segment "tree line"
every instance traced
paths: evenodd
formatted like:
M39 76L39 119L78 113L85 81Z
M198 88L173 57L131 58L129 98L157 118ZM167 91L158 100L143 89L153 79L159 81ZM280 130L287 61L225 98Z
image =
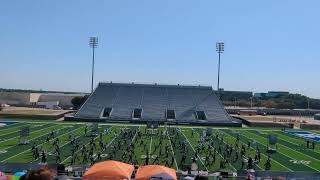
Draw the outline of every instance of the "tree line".
M309 97L300 94L296 94L280 95L273 97L264 97L258 98L251 96L248 94L240 94L242 93L237 94L221 93L220 97L223 102L225 106L234 106L247 107L251 107L251 105L254 107L264 107L268 108L287 109L320 109L320 99L309 98Z

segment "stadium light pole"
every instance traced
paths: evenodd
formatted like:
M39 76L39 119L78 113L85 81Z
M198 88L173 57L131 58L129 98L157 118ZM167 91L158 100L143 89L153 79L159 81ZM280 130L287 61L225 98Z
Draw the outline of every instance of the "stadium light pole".
M220 59L221 55L224 51L224 42L217 42L216 45L216 50L219 56L218 69L218 77L217 88L218 96L220 96Z
M97 48L98 44L98 37L90 37L89 40L89 45L92 49L93 50L92 53L93 53L92 56L92 72L91 87L91 94L93 91L94 75L94 71L95 59L95 48Z

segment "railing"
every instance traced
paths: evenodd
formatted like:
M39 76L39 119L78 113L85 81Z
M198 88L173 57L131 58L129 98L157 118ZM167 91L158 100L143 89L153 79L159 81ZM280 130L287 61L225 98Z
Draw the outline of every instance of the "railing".
M160 86L178 86L192 88L209 88L209 86L212 90L212 85L206 84L184 84L177 83L179 84L162 83L143 82L132 82L116 81L101 81L103 82L99 82L99 84L115 84L130 85L134 84L135 85L142 85L155 86L159 85Z

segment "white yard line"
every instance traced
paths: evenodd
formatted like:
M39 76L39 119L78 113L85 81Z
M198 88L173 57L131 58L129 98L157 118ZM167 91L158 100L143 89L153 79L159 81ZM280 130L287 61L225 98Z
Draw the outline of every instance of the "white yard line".
M285 139L278 136L278 139L280 139L286 142L300 147L301 145L302 144L297 144L293 142L291 142ZM320 152L314 150L315 153L320 154ZM292 137L287 137L290 138ZM280 135L281 135L281 134L280 133ZM311 156L310 155L310 157L311 157Z
M107 147L109 147L112 143L117 137L117 136L113 138L108 144L105 149L107 149ZM132 139L130 143L130 146L132 144L138 132L139 131L137 131ZM97 156L93 159L96 160L98 157ZM140 125L139 128L140 130Z
M18 137L20 136L16 136L2 141L0 141L0 145L2 143L13 139ZM35 132L43 130L44 129L40 129L35 131L34 131L29 134L31 135L32 133L36 133ZM53 127L58 125L55 125L53 126L48 127L48 128ZM46 127L45 129L47 129ZM31 131L31 130L30 129L30 131Z
M277 137L280 139L287 142L288 143L298 146L302 146L295 143L288 141L280 137ZM313 152L314 152L320 155L320 152L314 150ZM306 156L308 156L314 159L314 158L308 155ZM292 150L294 150L293 148ZM306 155L305 153L304 155ZM286 145L286 147L287 147L287 146ZM289 147L288 146L288 148L289 148ZM290 147L290 149L291 149L291 148ZM309 150L310 150L310 149L309 148ZM296 150L295 149L295 151L296 151Z
M53 126L52 126L39 130L32 132L34 133L38 131L40 131L51 128L59 125L55 125ZM43 133L42 135L35 137L31 139L28 140L30 141L40 137L44 136ZM13 139L18 137L17 136L12 138L11 138L4 141L1 141L0 143ZM0 149L1 150L5 150L10 148L13 146L5 148L4 149ZM47 134L49 134L48 132Z
M228 163L230 166L231 167L236 171L238 170L234 167L233 167L231 163ZM223 156L219 153L217 151L217 153L223 160ZM200 133L196 132L195 133L195 134L199 134L200 136ZM209 146L212 148L213 148L210 144ZM187 138L186 135L185 137Z
M20 131L20 129L19 129L15 131L11 131L7 133L3 134L2 134L0 129L0 131L1 135L0 133L0 136L4 136L10 134L15 133ZM21 125L23 126L13 127L12 130L14 128L22 128L20 127L29 126L27 125ZM11 129L11 128L7 129L5 129L2 131L9 130Z
M237 171L237 169L233 166L232 165L229 161L228 165L229 164L231 168L233 168L234 171ZM223 158L223 157L218 151L217 153L221 158L222 160ZM210 145L209 146L212 148L215 148Z
M20 136L16 136L2 141L0 141L0 144L7 141L14 139L19 137Z
M231 163L230 162L228 163L230 166L231 167L236 171L238 170L234 167L233 167ZM223 157L220 153L216 151L219 156L223 159ZM213 147L212 146L208 144L211 148L215 148ZM200 135L200 133L196 132L194 133L196 133ZM224 142L224 141L223 140L223 142Z
M0 135L3 136L10 134L16 133L20 131L21 130L15 130L17 131L13 131L3 134ZM23 127L23 126L22 125L22 127Z
M9 141L18 137L19 136L16 136L2 141L0 141L0 144L4 142ZM32 133L43 130L44 129L41 129L31 132ZM13 132L9 133L10 134ZM50 127L52 127L51 125ZM16 130L15 132L17 132ZM46 129L46 128L45 127L45 129Z
M62 164L66 162L64 161L66 161L73 156L69 156L61 162ZM81 150L83 149L81 147L79 150L74 153L77 153ZM94 138L94 142L98 137L98 136ZM91 142L89 142L84 145L86 146Z
M151 138L149 150L148 156L152 157L151 156L152 144L152 140L153 140L151 135Z
M113 142L116 137L119 137L117 136L113 138L112 141L110 141L108 145L107 144L106 148ZM72 157L73 156L69 156L60 163L63 163L68 160L68 159ZM83 149L81 147L79 150L74 153L77 153L81 150ZM98 135L95 139L94 137L94 141L99 137ZM90 142L87 142L89 143L85 144L86 147ZM112 128L114 127L110 127L110 129Z
M23 122L24 123L19 124L21 122L16 122L18 123L8 124L10 125L0 126L2 127L6 127L16 125L20 125L18 126L17 127L25 126L25 125L22 124L25 123L27 125L28 125L27 122ZM4 129L2 129L0 131L0 132L4 130L5 130L9 129L13 127L11 127ZM15 122L13 121L4 121L0 120L2 122ZM13 128L17 128L15 127L14 127Z
M310 156L306 154L304 154L293 149L287 146L283 145L279 143L278 142L278 146L279 146L290 149L293 151L294 151L299 154L304 156L308 156L307 157L312 159L319 163L320 163L320 160L317 159ZM254 134L254 135L259 136L263 138L265 138L259 135ZM254 133L248 132L246 132L252 134Z
M292 171L294 171L289 168L283 165L277 161L273 159L274 162L279 165L292 172ZM225 132L223 133L228 135L226 136L228 136L233 139L237 139L235 138L229 134L225 133ZM265 154L261 153L262 155L263 156L267 158L267 156ZM240 143L244 145L245 145L247 144L243 143L240 139ZM257 166L259 167L263 170L265 169L261 168L258 164ZM253 149L253 147L249 148L252 149Z
M185 138L194 152L196 152L191 143L184 133L183 133L181 129L179 128L180 129L182 134ZM208 172L208 169L205 165L202 160L199 156L198 154L197 156L198 158L202 164L206 169Z
M283 155L291 159L296 159L292 157L287 155L288 154L285 154L279 151L276 151ZM314 171L320 172L320 170L314 168L306 164L303 164L306 166L310 168L316 170ZM245 135L241 134L244 136L249 139L251 139ZM261 144L265 146L267 146L263 144L263 143L259 143ZM257 140L257 142L258 142L258 141ZM289 163L289 162L288 161L288 163Z
M171 141L171 138L170 138L168 130L166 128L166 133L168 137L170 143L171 149L174 159L176 167L177 172L179 169L178 164L177 166L177 162L175 156L175 155Z
M140 131L140 125L137 131L132 139L130 143L130 146L132 144L135 138L138 133L139 129Z
M108 144L105 148L106 149L110 146L117 137L117 136L113 138ZM97 157L95 157L94 159L95 161Z
M6 159L1 161L2 162L6 161L7 160L22 154L26 152L31 150L31 148L30 148L26 150L17 154ZM37 138L43 136L44 136L50 133L51 132L47 133L43 135L36 137ZM44 144L47 142L43 142L45 143L42 143L36 146L36 147L40 147L39 146ZM61 134L63 135L57 136L59 137L64 135L66 134ZM70 131L72 132L76 130L77 129ZM64 129L66 128L62 128L60 129Z
M63 134L55 138L56 139L62 136L72 133L72 132L77 130L81 128L83 128L83 126L82 126L80 127L79 127L69 132ZM70 141L67 141L67 142L61 145L60 148L61 148L70 143ZM76 139L77 139L82 136L80 135L75 138ZM48 153L48 154L53 152L53 150L49 152ZM31 162L37 161L35 160ZM51 139L49 142L52 141Z

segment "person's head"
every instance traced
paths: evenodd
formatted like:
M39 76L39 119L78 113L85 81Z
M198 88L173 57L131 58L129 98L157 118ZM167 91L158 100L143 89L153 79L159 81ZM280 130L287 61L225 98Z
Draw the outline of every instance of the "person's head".
M46 168L42 168L40 169L34 170L27 173L23 179L24 180L53 180L54 176L54 174L52 170Z

